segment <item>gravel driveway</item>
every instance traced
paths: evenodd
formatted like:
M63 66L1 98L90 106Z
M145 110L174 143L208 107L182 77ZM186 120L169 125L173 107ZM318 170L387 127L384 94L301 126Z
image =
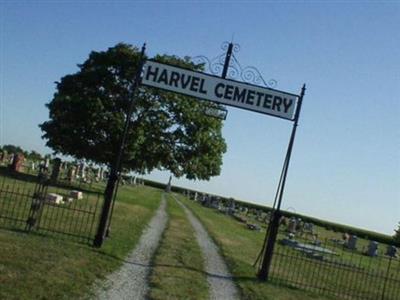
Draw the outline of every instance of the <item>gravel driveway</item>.
M209 236L203 226L187 207L175 197L173 198L181 205L194 229L197 241L201 249L205 262L205 270L207 274L207 279L210 286L210 299L216 300L229 299L239 299L239 294L226 265L223 259L219 253L218 248Z
M103 288L99 288L96 293L95 299L113 300L128 299L133 299L137 300L144 299L149 289L147 281L151 266L150 265L151 259L160 241L163 232L166 226L168 218L166 211L166 204L165 195L163 194L160 206L148 225L147 229L143 233L135 249L130 253L125 262L119 270L107 277L106 282L102 284Z

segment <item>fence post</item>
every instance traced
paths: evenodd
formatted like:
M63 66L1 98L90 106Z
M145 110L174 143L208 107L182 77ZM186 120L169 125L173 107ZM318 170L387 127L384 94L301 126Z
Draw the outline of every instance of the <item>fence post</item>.
M385 299L385 295L387 283L388 278L391 265L392 260L392 256L390 256L388 265L385 278L384 279L384 283L382 293L381 300L384 300Z
M34 193L32 199L30 210L26 222L26 226L25 230L29 232L33 229L40 219L42 214L43 205L45 200L46 195L48 186L48 180L46 172L40 172L38 176L38 182L35 187Z

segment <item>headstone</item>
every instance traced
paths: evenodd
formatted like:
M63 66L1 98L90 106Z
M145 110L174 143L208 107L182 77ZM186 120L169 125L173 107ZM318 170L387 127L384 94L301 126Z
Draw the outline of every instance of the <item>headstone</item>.
M358 237L356 235L352 235L348 238L347 242L346 247L351 250L356 250L357 248L357 243Z
M11 170L16 172L20 172L21 171L24 159L24 155L20 153L16 154L14 154L13 159L11 165Z
M375 241L371 241L368 247L367 254L369 256L374 257L378 255L378 242Z
M84 180L86 179L86 175L85 164L83 163L81 163L78 168L78 175L80 178L80 179Z
M7 156L7 152L5 150L1 150L3 151L0 151L0 163L1 163L5 160Z
M76 175L76 167L72 165L71 165L68 170L67 177L69 182L71 182L75 181Z
M78 200L83 198L83 193L80 191L73 190L71 191L70 192L70 197L74 199L78 199Z
M169 180L166 186L165 191L165 192L170 193L171 191L171 183L172 177L170 174Z
M307 223L309 222L305 223L304 222L304 227L303 227L305 232L310 233L314 233L314 227L313 223Z
M58 179L60 173L61 165L61 159L59 158L55 158L53 161L53 165L52 172L50 178L52 182L56 182Z
M233 215L235 213L236 209L235 200L232 198L231 197L228 201L228 205L227 212L229 215Z
M48 158L47 157L44 163L44 166L47 171L50 165L50 159Z
M72 203L74 199L75 198L69 197L65 197L64 200L65 203Z
M51 193L47 194L46 198L46 202L54 204L61 204L63 201L63 197L61 195L54 193Z
M304 223L301 218L297 218L296 227L296 231L299 231L303 229Z
M261 231L259 230L261 229L259 225L255 224L248 223L247 225L248 229L257 231Z
M218 209L220 205L220 198L218 197L213 196L212 195L211 200L210 206L213 208Z
M292 217L291 217L289 221L288 227L288 231L291 233L296 233L297 222L296 218Z
M389 245L387 246L386 255L393 258L397 257L397 249L396 247L392 245Z
M103 180L104 172L104 171L103 167L101 167L97 169L96 180L98 182Z

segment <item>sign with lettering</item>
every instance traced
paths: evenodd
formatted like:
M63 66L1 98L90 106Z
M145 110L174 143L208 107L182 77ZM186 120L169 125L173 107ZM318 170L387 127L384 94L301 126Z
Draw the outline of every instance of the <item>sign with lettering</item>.
M232 80L223 79L219 77L149 60L144 65L144 71L142 79L142 84L149 86L154 87L222 104L278 117L290 120L294 120L295 110L299 96L278 90L258 86Z

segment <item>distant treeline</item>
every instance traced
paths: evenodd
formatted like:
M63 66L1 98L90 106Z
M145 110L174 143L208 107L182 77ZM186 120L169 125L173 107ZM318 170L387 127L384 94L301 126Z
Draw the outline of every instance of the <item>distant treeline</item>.
M16 154L20 153L24 155L25 158L35 161L39 161L49 157L51 156L48 154L44 155L44 156L37 152L33 150L31 151L27 151L23 149L19 146L12 145L10 144L5 144L7 145L0 146L0 152L4 152L8 154Z

